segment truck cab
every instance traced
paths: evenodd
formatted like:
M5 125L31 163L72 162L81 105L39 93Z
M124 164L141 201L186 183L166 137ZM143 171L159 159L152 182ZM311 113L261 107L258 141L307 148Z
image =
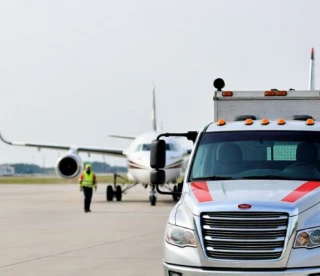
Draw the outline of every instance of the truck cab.
M208 275L289 275L320 275L320 107L320 91L271 90L263 91L223 91L219 89L213 94L213 120L200 131L181 134L194 142L194 147L189 159L179 200L170 213L165 230L163 264L165 276ZM152 183L157 185L162 183L164 175L165 155L163 151L165 143L160 136L152 143L151 158L151 167L155 169L151 174ZM162 136L171 136L167 133Z

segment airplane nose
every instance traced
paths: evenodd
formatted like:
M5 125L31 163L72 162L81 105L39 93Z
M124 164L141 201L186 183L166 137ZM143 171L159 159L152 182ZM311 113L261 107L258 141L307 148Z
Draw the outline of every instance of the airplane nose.
M149 154L143 153L144 154L140 153L138 154L134 157L132 157L132 161L138 163L139 167L149 169L151 169L150 164L150 152Z
M141 164L143 166L151 169L150 164L150 158L145 158L141 157L139 161Z

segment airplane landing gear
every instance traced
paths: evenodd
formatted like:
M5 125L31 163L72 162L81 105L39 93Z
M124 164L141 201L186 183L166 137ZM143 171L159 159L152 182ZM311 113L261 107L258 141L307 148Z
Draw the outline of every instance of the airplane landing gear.
M108 201L113 201L113 198L116 198L117 201L121 201L122 199L122 191L123 193L121 186L117 185L116 183L116 179L117 177L124 178L119 175L115 174L114 175L114 183L113 187L110 185L107 186L106 195L107 202Z
M122 197L122 191L121 186L117 186L116 189L116 197L117 201L121 201Z
M177 192L181 194L179 195L172 195L173 199L174 202L179 201L182 191L182 185L183 185L182 183L178 183L178 185L175 185L173 189L173 192L177 193Z
M126 186L123 190L120 183L120 185L117 185L117 177L121 178L126 181L129 181L123 177L122 176L115 173L114 174L114 182L112 187L112 185L108 185L106 191L106 200L109 201L113 201L114 197L116 200L117 201L122 201L122 194L123 194L128 190L133 187L137 185L137 183L131 184L127 184L127 188Z
M107 201L113 201L113 198L116 198L117 201L121 201L122 199L122 191L121 186L117 185L116 184L115 189L110 185L108 185L107 188L106 193L106 197Z
M156 205L156 201L157 199L156 194L155 185L151 185L151 190L149 195L149 199L151 206L155 206Z
M114 192L112 186L110 185L107 187L106 196L107 201L112 201L114 196Z
M175 202L179 200L179 197L177 195L173 194L172 197L173 197L173 201ZM173 191L175 194L178 190L177 186L175 185L173 189Z

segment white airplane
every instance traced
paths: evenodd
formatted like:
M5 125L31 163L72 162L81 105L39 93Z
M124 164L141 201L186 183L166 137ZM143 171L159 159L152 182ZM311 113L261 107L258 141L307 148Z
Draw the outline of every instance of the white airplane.
M117 174L115 174L114 186L108 185L106 191L106 197L107 201L112 201L115 197L117 201L121 201L124 192L138 184L142 184L146 188L150 186L150 191L149 200L152 206L156 204L157 195L155 185L151 185L150 174L151 170L150 163L150 157L151 143L161 133L157 131L156 116L155 89L153 85L153 107L152 112L153 130L135 137L133 136L109 135L113 137L132 140L130 146L126 149L99 148L83 146L71 146L50 144L30 143L25 142L9 141L0 134L0 139L5 143L14 146L34 147L39 149L44 148L44 149L67 150L67 154L58 159L56 166L56 172L61 178L70 179L77 177L83 171L83 165L78 153L83 152L108 155L119 157L123 157L127 159L127 170L128 168L127 178L133 184L124 184L126 187L122 189L123 184L117 185L116 180ZM163 185L171 191L182 191L182 185L177 183L177 179L181 176L186 157L190 154L191 148L184 148L179 141L179 138L168 137L164 137L167 149L166 156L166 184ZM179 200L178 196L173 196L174 201ZM170 182L174 185L173 189L170 188Z

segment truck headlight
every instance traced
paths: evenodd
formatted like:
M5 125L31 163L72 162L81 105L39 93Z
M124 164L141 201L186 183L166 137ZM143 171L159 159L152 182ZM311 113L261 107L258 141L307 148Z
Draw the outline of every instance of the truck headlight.
M166 236L166 241L171 244L181 247L197 247L195 238L194 233L192 230L181 227L176 226L169 224L167 224L165 238Z
M316 228L315 228L303 230L298 232L295 240L294 247L295 248L312 248L319 247L320 245L320 227Z

